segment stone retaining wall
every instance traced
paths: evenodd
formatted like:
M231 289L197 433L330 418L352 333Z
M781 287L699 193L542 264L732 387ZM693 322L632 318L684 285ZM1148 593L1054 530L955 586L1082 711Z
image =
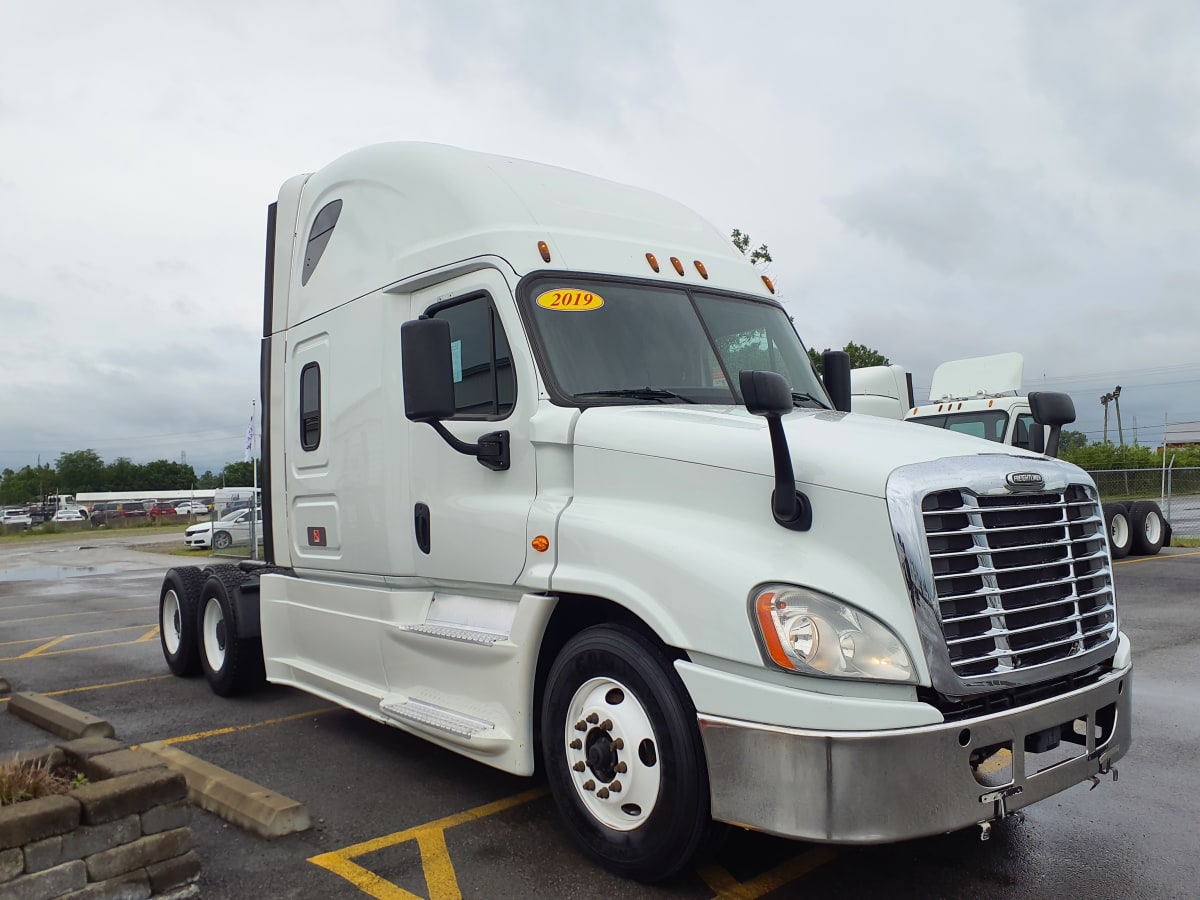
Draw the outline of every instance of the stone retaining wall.
M149 752L125 749L117 741L101 738L85 738L17 757L20 762L55 765L66 764L86 775L89 783L70 792L0 807L0 896L14 900L47 900L51 898L143 900L152 897L180 900L198 897L199 857L191 848L187 787L183 775L171 771Z

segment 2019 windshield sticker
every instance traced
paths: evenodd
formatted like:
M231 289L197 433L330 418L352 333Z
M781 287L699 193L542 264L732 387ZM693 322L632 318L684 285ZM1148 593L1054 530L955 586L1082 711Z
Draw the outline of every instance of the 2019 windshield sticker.
M598 309L604 305L604 300L600 295L593 292L575 289L556 289L543 292L536 299L536 304L544 309L568 311L586 311Z

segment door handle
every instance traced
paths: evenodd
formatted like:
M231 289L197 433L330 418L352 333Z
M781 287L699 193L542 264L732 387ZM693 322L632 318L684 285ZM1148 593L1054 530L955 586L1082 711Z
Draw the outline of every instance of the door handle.
M431 526L429 507L424 503L416 503L414 509L414 532L416 541L419 548L427 556L430 552Z

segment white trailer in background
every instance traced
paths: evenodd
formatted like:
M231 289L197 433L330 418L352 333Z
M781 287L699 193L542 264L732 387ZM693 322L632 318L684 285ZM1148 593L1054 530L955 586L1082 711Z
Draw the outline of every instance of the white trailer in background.
M943 362L934 371L927 403L915 404L912 392L912 377L899 365L862 368L851 372L853 411L900 419L965 434L1001 444L1055 456L1058 450L1052 427L1039 418L1039 409L1049 404L1069 404L1074 421L1073 404L1066 395L1052 392L1023 392L1023 355L1015 352ZM1150 499L1102 504L1113 558L1121 558L1131 553L1153 555L1170 543L1171 530L1158 505ZM901 387L907 383L907 398Z
M1132 653L1118 626L1111 565L1096 487L1083 470L1039 454L850 413L847 356L829 353L823 385L773 289L716 229L690 210L656 194L548 166L428 144L386 144L357 151L285 183L269 214L262 389L266 564L171 569L159 597L164 651L172 672L202 672L221 695L250 689L264 674L506 772L529 775L539 760L570 835L601 864L632 878L659 880L687 865L717 821L810 841L874 844L991 823L1029 804L1109 772L1131 744Z

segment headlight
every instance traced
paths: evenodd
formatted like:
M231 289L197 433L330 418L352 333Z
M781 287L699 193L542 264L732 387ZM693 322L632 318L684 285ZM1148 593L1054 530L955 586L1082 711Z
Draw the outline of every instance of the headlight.
M840 600L795 586L775 584L762 587L752 596L753 612L767 656L774 664L786 670L820 676L910 682L917 681L908 654L894 632L876 619Z

